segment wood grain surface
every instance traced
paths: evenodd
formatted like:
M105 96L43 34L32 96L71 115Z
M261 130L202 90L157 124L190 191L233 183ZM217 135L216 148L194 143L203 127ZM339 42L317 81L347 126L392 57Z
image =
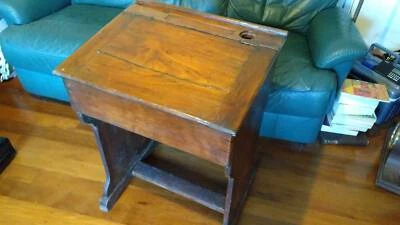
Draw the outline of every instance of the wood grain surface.
M158 225L162 220L165 225L173 224L218 225L222 219L219 214L188 200L139 180L133 180L112 212L105 214L98 211L98 198L103 189L104 173L92 131L87 126L81 125L74 112L69 106L41 100L30 96L23 91L16 80L0 85L0 136L8 136L18 152L17 156L7 169L0 176L0 223L9 225L88 224ZM257 146L260 165L241 218L239 225L355 225L397 225L400 220L400 198L375 186L377 167L386 129L381 129L376 136L371 138L371 144L364 148L357 147L327 146L309 148L304 152L293 151L288 143L266 140L261 140ZM224 184L225 177L218 167L202 162L183 153L166 148L158 151L159 157L166 157L177 165L190 165L186 170L205 171L202 176Z
M203 125L192 121L188 122L174 115L159 111L141 104L133 104L127 99L116 96L109 95L94 88L74 81L66 81L67 87L69 88L72 101L75 102L73 106L77 111L95 118L99 118L122 128L156 140L163 143L168 143L168 145L193 154L201 158L209 160L220 165L226 165L229 158L230 136L226 134L218 132ZM101 104L94 103L101 98Z
M122 192L126 187L131 174L168 190L186 197L224 214L223 225L236 225L255 175L254 154L261 122L262 112L266 102L268 82L267 78L286 39L287 32L196 12L164 4L140 1L123 12L57 68L54 72L63 78L70 95L71 105L84 122L92 125L95 131L107 176L104 194L99 207L104 211L110 211ZM135 154L126 143L136 138L140 142L146 139L153 140L222 166L228 180L226 190L222 195L201 187L201 183L193 184L175 175L139 161L138 148ZM135 137L129 139L129 132ZM117 163L123 159L125 163Z
M76 81L100 90L188 120L194 121L231 135L235 135L245 118L250 107L268 75L278 53L286 39L287 32L280 30L233 20L212 15L198 13L163 4L149 3L147 1L130 7L118 16L56 69L55 73L66 79ZM249 34L243 37L242 32Z

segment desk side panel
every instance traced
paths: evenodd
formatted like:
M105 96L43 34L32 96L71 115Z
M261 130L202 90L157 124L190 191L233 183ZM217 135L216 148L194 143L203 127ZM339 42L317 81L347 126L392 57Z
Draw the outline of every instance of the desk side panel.
M124 129L154 140L215 163L222 166L226 166L228 162L230 149L231 136L190 120L186 120L176 116L145 105L139 102L135 102L104 92L92 87L70 80L65 80L66 85L70 93L71 101L72 105L76 112L98 119Z

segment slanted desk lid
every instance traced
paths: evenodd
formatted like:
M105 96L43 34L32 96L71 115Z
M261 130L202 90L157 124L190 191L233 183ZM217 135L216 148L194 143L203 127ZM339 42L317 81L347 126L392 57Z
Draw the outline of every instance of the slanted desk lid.
M186 119L193 120L227 133L234 135L242 123L251 105L265 81L277 54L284 43L287 33L281 30L252 24L157 3L139 2L122 13L56 69L55 73L61 76L125 98L129 100L150 106Z

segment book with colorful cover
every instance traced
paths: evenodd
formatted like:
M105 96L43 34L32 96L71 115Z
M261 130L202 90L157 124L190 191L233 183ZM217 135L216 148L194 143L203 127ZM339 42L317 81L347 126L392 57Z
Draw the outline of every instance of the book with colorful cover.
M331 111L327 115L324 125L321 129L321 131L354 136L358 134L358 131L365 132L373 126L377 119L375 113L376 108L380 102L389 102L389 98L386 87L381 84L376 84L358 80L346 79L344 83L338 99L335 103Z
M381 102L389 102L389 97L386 86L382 84L378 84L357 80L350 79L346 79L344 82L341 92L340 91L339 103L345 104L358 105L370 106L374 107Z

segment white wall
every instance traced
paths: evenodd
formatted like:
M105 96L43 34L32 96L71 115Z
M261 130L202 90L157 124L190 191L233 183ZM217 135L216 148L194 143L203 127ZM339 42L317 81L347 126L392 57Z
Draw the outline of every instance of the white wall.
M368 45L377 42L390 49L395 50L400 50L400 0L365 0L363 7L356 23L356 24L363 36ZM353 6L353 13L359 0L355 0L355 4Z

